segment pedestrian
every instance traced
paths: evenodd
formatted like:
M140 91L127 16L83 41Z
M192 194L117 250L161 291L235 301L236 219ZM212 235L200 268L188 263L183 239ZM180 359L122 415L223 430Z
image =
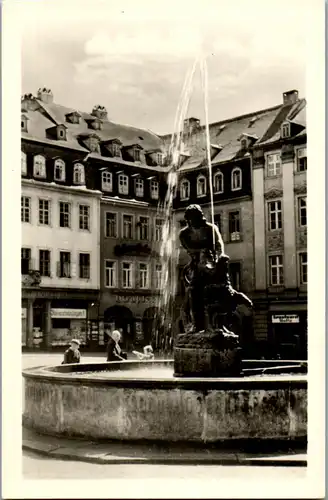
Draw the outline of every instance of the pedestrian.
M107 346L107 362L116 361L122 361L127 359L127 354L121 350L121 348L119 344L120 338L121 340L121 335L120 331L116 330L114 330L110 335L109 340Z
M79 349L80 345L80 344L79 340L75 339L71 339L70 347L65 351L64 355L64 359L62 363L63 364L69 364L80 363L80 359L81 357Z

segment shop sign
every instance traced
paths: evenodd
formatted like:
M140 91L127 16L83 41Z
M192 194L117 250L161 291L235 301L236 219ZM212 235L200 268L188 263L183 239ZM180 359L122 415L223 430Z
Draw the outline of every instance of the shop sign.
M86 319L87 315L87 311L84 309L75 309L57 308L53 308L55 309L51 309L51 318L53 318L60 319L58 318L67 319Z
M158 297L151 296L135 295L116 295L115 299L117 303L128 304L145 304L147 305L156 306L157 304Z
M27 317L27 310L26 308L22 308L21 311L21 319L26 319Z
M299 316L296 314L284 314L282 315L273 315L272 318L272 323L281 323L279 324L286 323L299 323L300 321Z

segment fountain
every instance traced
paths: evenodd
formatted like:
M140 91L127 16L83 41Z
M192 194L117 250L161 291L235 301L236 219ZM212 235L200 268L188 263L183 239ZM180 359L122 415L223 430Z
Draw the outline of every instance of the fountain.
M179 238L191 259L184 271L183 277L187 292L185 332L176 337L173 360L132 361L41 367L24 371L25 387L25 405L23 419L25 425L45 434L64 436L78 436L90 439L144 440L156 441L206 443L226 442L230 444L242 441L307 440L307 366L306 362L288 361L243 360L237 335L229 331L229 317L241 302L251 308L252 304L248 298L231 287L228 271L229 257L225 255L221 236L213 221L213 200L212 196L212 223L207 222L199 206L193 205L187 208L185 215L188 226L180 231ZM176 120L176 134L173 134L170 152L172 167L168 180L168 192L162 208L166 215L161 256L163 264L162 292L158 306L169 316L170 295L174 295L176 258L173 245L178 236L171 222L172 208L179 170L183 118L186 114L190 97L195 64L187 76L180 107ZM207 158L211 185L208 120L206 121ZM207 94L206 67L201 63L205 99Z

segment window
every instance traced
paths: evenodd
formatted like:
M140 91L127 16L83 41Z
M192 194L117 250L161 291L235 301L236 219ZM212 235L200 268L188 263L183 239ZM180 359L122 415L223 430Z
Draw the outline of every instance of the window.
M213 185L214 189L214 193L223 193L223 188L224 184L223 183L223 174L220 172L219 172L214 175L214 180Z
M149 287L149 280L148 269L148 265L144 263L139 263L139 287L143 289L145 289Z
M155 287L156 289L160 289L162 284L163 268L162 264L156 264L155 271Z
M136 148L133 151L134 160L136 161L140 161L140 150Z
M139 239L142 240L148 240L149 238L149 218L147 217L140 217L139 222Z
M22 275L26 275L28 274L30 270L31 256L31 249L29 248L21 248L21 273Z
M111 192L113 189L113 177L111 172L105 171L103 172L102 173L102 190Z
M105 217L105 237L116 238L117 236L117 214L114 213L106 212Z
M59 223L60 227L67 228L71 227L70 226L70 216L71 210L70 203L65 202L61 202L59 203L60 213L60 219Z
M189 199L190 195L190 184L188 180L183 180L180 185L180 196L181 200Z
M299 226L303 227L306 226L307 226L307 198L305 197L300 197L298 198L299 218Z
M44 157L41 155L36 155L34 158L34 166L33 170L34 174L35 177L44 178L46 177L46 166L45 157Z
M85 185L85 170L83 165L79 163L78 163L74 165L73 176L73 183L77 185Z
M300 283L303 284L307 284L307 277L308 279L307 272L307 252L302 252L304 253L300 253Z
M80 253L79 256L79 275L80 279L90 279L90 254L88 253Z
M281 255L277 255L275 256L270 256L269 258L270 272L270 285L273 286L282 285L284 280L283 275L283 259Z
M163 229L164 221L163 219L155 219L155 241L161 241L162 239L162 233Z
M240 240L240 215L238 211L234 212L230 212L229 215L229 230L230 240L231 242Z
M231 181L232 191L241 189L242 187L242 172L240 168L236 168L232 170L231 179Z
M119 193L124 195L128 195L129 191L129 189L128 176L124 174L120 174L118 180L118 187Z
M26 152L25 154L22 150L21 152L21 174L23 175L27 175L27 159Z
M214 222L215 224L218 228L221 234L221 214L214 214Z
M240 290L241 282L241 266L239 262L230 262L229 267L229 272L231 280L232 287L236 290L238 291Z
M29 197L23 196L21 198L21 221L23 222L27 222L27 223L31 222L31 200Z
M206 179L204 176L200 176L197 180L197 197L206 196Z
M161 165L159 166L163 165L163 154L161 153L157 153L156 156L156 161L157 165Z
M123 238L128 239L132 239L133 237L133 216L131 215L125 215L124 213L123 218Z
M269 230L272 231L277 230L282 228L282 208L281 201L273 201L268 203L268 210L269 226Z
M144 180L140 178L137 178L135 181L135 192L136 196L141 197L145 196L144 195Z
M307 170L307 152L306 148L302 148L297 150L297 171L299 172L303 172Z
M281 130L281 134L282 138L286 138L290 136L290 124L288 123L284 123L282 126Z
M79 205L79 229L89 231L90 229L90 207L87 205Z
M118 157L120 156L120 148L119 144L113 143L111 146L112 155Z
M116 267L116 262L108 260L105 260L105 287L111 288L115 288L117 286Z
M64 278L70 278L71 276L71 256L70 252L60 252L59 273L59 277Z
M39 224L42 225L49 225L50 223L50 201L45 199L39 199Z
M48 250L39 250L39 271L41 276L45 276L50 277L50 251Z
M123 288L132 288L132 263L124 262L122 264L122 284Z
M281 159L280 154L271 154L267 156L267 175L268 177L277 176L281 175Z
M54 179L58 181L65 181L65 163L64 161L60 159L56 159L55 161L54 168Z
M151 180L150 183L150 194L151 198L157 200L159 197L159 185L158 181L154 180Z

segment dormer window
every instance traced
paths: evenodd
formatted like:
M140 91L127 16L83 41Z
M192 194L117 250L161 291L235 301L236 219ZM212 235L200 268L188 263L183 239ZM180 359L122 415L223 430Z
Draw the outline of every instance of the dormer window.
M22 150L21 152L21 174L23 175L27 175L27 159L26 152L25 154Z
M197 182L197 197L201 197L206 196L207 187L206 186L206 180L205 176L202 175L198 177Z
M153 179L153 180L150 181L150 194L151 198L157 200L159 197L159 185L158 181Z
M94 152L98 153L100 152L99 145L99 141L98 137L92 136L88 139L88 145L91 152Z
M140 149L136 148L133 149L133 154L134 160L139 162L140 160Z
M28 119L25 115L21 115L21 131L25 132L29 131L27 129L27 123Z
M231 177L231 187L232 191L240 190L242 186L242 172L240 168L235 168L232 170Z
M103 171L102 174L102 190L105 191L111 192L113 189L113 177L112 173L107 171Z
M66 140L66 126L62 124L47 128L46 131L47 135L50 139L65 140Z
M34 177L42 178L46 178L46 164L45 157L41 155L36 155L35 157L34 155L33 173Z
M185 200L189 199L190 195L190 182L186 179L185 179L181 181L180 188L180 198L182 201Z
M68 122L74 124L79 124L81 115L77 112L75 111L70 113L69 113L65 115L67 123Z
M157 165L161 166L163 165L164 155L161 153L157 153L156 156L156 161Z
M66 127L64 126L57 126L57 138L60 140L66 140Z
M119 194L128 195L129 193L129 179L127 175L123 173L120 173L118 177L118 188Z
M65 181L65 162L61 159L56 159L54 165L54 179L61 182Z
M214 176L213 182L214 192L215 194L223 193L224 189L223 175L222 172L217 172Z
M121 151L120 147L118 143L113 143L111 146L111 150L114 157L120 157L121 155Z
M286 122L282 124L281 131L281 138L286 138L290 137L290 123Z
M144 181L142 178L138 177L135 180L135 193L137 197L143 197L144 195Z
M84 165L80 164L81 163L77 163L74 165L73 174L73 183L76 185L85 185L85 172Z
M100 130L102 127L102 121L100 119L96 118L91 118L93 119L86 119L86 120L88 124L88 128L91 128L95 130Z

